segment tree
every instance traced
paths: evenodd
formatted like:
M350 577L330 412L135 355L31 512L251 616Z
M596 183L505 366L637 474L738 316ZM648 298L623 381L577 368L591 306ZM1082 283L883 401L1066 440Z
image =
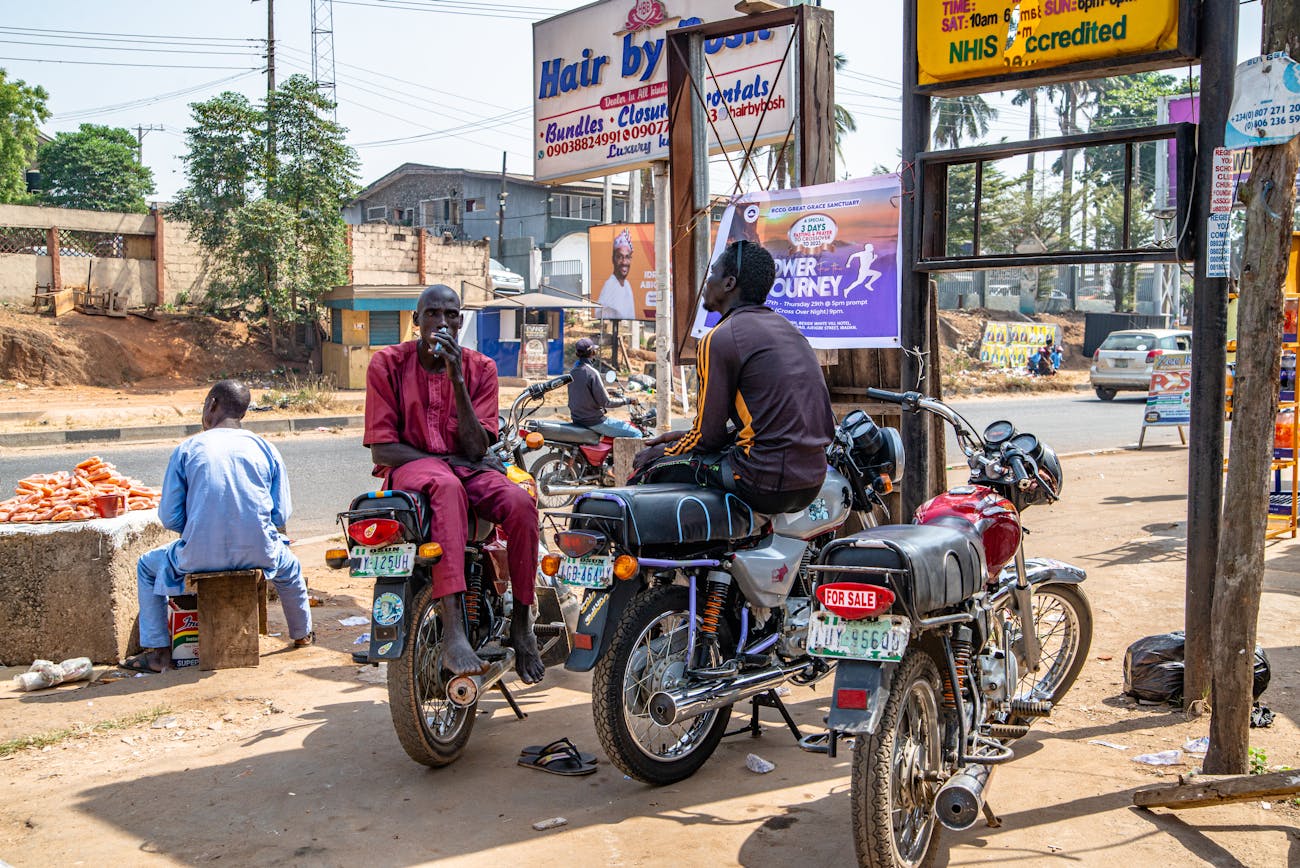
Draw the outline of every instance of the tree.
M796 174L794 167L794 148L789 142L780 146L772 145L765 149L766 155L767 175L774 189L785 189ZM833 117L836 154L841 164L845 163L842 145L843 138L857 130L856 119L848 109L837 103L833 107ZM835 71L841 71L847 64L847 57L841 53L835 53L833 60ZM757 150L750 162L749 170L757 177L758 173L757 165L760 157Z
M38 144L38 125L50 117L46 107L47 93L41 86L28 85L22 80L9 80L4 69L0 67L0 203L22 202L28 199L25 173L35 160Z
M77 132L60 132L53 140L41 146L38 153L42 176L42 198L46 203L59 207L104 211L143 213L149 210L144 197L155 192L152 171L138 162L138 142L127 129L88 124L82 124Z
M294 324L315 321L317 300L324 291L345 281L348 258L340 209L355 191L359 164L355 151L344 143L346 131L332 119L333 106L304 75L290 77L259 107L238 94L228 93L192 106L195 124L187 129L186 186L180 193L173 214L191 223L191 233L218 263L218 279L210 300L216 305L251 306L267 323L273 351L280 352L281 330L288 326L289 353L297 353ZM267 159L267 129L274 130L273 158ZM268 164L276 167L271 177Z
M990 121L997 117L998 112L979 95L965 95L951 98L941 98L934 101L932 131L932 141L935 148L957 148L963 140L981 138L987 134Z
M1246 226L1238 311L1238 336L1234 406L1211 615L1212 670L1210 743L1203 769L1210 774L1245 774L1248 769L1249 722L1252 703L1252 668L1264 569L1264 551L1274 425L1278 402L1283 296L1292 234L1296 176L1300 161L1300 137L1281 144L1254 148L1251 177L1239 194L1246 205ZM1294 34L1300 31L1300 1L1275 0L1263 5L1262 54L1284 51L1295 57Z
M1039 138L1040 128L1038 112L1039 101L1038 96L1038 88L1029 88L1016 91L1011 103L1016 106L1029 105L1028 140L1033 141ZM1027 155L1026 184L1026 199L1032 201L1034 193L1035 154L1031 153Z

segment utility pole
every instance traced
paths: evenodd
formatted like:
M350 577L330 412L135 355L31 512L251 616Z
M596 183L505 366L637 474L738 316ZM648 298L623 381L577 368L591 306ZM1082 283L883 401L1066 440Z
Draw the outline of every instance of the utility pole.
M1238 344L1229 459L1210 623L1212 672L1210 743L1204 766L1208 774L1243 774L1247 773L1254 656L1262 585L1275 419L1278 407L1284 283L1291 249L1296 176L1300 161L1300 138L1293 137L1281 143L1253 148L1252 175L1240 192L1246 211L1238 312ZM1300 0L1274 0L1264 5L1261 53L1300 55ZM1202 151L1200 161L1211 156Z
M506 186L507 153L503 151L500 188L498 199L499 206L498 215L498 233L497 254L499 259L504 263L504 250L503 246L504 236L504 229L505 207L508 194Z
M146 134L153 131L161 131L165 128L161 126L155 125L144 126L138 124L136 128L137 136L137 162L143 165L143 155L142 151L143 139Z

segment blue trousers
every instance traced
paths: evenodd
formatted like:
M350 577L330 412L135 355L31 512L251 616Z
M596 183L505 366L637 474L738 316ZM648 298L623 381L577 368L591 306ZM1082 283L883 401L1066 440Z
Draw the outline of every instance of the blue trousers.
M607 416L602 422L593 425L585 426L600 434L616 438L639 438L643 436L640 431L631 424L611 417Z
M174 568L173 553L181 541L177 540L144 553L137 562L137 588L140 613L139 631L140 645L145 648L170 647L171 643L167 619L167 597L183 593L183 577ZM312 623L307 592L299 561L286 545L281 547L274 567L263 570L266 578L276 586L291 637L296 640L311 633Z

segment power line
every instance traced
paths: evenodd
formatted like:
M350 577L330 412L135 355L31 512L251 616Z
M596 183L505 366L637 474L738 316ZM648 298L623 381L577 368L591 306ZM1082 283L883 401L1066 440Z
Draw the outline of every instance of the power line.
M534 10L506 10L499 12L486 11L492 8L494 4L482 4L451 7L436 7L407 0L337 0L338 4L343 5L399 11L412 11L515 20L536 21L549 16L549 14L535 14Z
M214 44L224 42L260 43L264 40L250 38L178 36L103 32L0 26L0 31L17 33L50 34L67 37L75 37L80 40L86 41L134 42L161 41L177 44L184 42L209 43ZM96 37L111 37L104 39L96 39Z
M161 48L149 48L134 46L96 46L78 45L74 43L32 42L30 38L25 40L0 39L0 44L15 44L33 47L57 47L96 51L112 50L117 51L129 51L135 53L173 53L191 55L218 55L255 57L260 55L243 51L219 51L199 50L188 48L165 49Z
M42 63L55 63L79 65L89 65L123 67L183 69L205 69L258 71L257 67L240 67L220 65L155 64L99 61L72 60L62 59L0 56L0 60Z
M249 71L218 79L178 90L101 107L54 113L54 117L61 120L74 120L138 108L190 94L244 78L250 75L255 71Z

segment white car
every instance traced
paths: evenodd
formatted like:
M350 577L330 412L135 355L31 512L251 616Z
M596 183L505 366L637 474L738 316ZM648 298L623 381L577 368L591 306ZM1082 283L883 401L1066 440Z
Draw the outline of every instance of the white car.
M489 259L489 276L492 290L501 294L520 294L526 291L526 280L519 274L508 269L496 259Z
M1191 352L1191 332L1186 330L1130 329L1111 332L1094 353L1090 373L1090 382L1100 400L1109 401L1121 390L1146 391L1149 387L1155 358L1165 352Z

